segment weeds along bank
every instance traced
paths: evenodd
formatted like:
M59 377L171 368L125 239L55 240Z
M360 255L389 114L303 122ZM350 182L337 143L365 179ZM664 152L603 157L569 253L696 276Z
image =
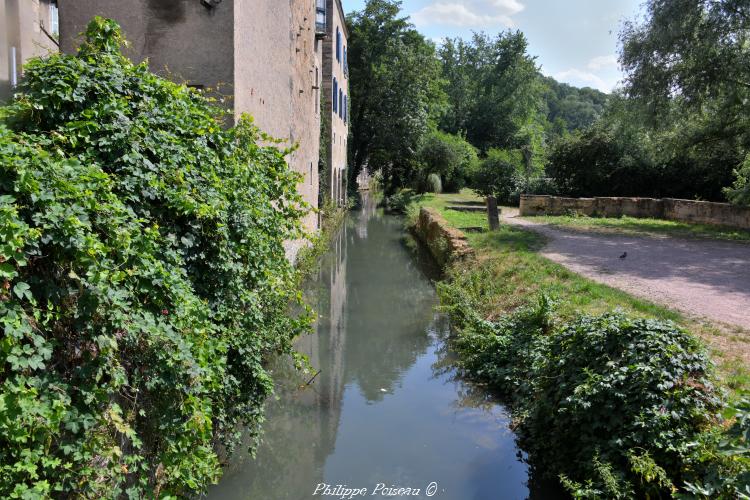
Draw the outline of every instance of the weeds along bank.
M57 55L29 63L16 101L3 110L0 132L0 323L0 497L67 497L73 495L90 498L191 496L220 476L216 445L232 450L243 427L257 433L263 418L263 402L272 390L272 381L263 364L270 353L291 352L291 339L306 328L308 318L289 316L290 305L299 299L296 273L285 257L283 241L301 237L302 201L294 189L300 178L286 167L283 150L259 145L265 137L245 117L233 128L224 127L221 111L200 94L150 74L145 65L134 65L122 56L119 26L98 18L88 26L86 42L76 56Z
M667 319L669 312L576 275L534 253L541 243L535 234L504 226L497 232L466 235L477 256L473 260L450 259L444 280L437 285L442 307L450 314L455 330L453 344L465 373L502 393L511 405L518 438L536 474L557 478L572 495L579 498L652 498L678 496L685 498L750 498L750 403L739 400L728 407L725 393L716 385L713 367L702 345L694 336ZM434 197L415 199L407 210L407 218L416 227L424 222L415 209L420 203L440 208ZM475 224L463 219L467 215L442 211L450 223ZM415 235L426 234L418 226Z

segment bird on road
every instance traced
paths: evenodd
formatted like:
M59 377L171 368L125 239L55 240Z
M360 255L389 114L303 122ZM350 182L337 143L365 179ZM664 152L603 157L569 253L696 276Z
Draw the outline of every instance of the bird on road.
M627 256L627 252L625 252L618 258L623 259L625 259Z

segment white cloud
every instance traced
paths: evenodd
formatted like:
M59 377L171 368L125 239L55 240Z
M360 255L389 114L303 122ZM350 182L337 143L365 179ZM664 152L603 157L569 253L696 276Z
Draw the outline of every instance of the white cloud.
M618 67L618 63L617 56L613 54L609 55L595 57L588 62L587 67L590 70L596 71L598 70Z
M573 68L552 75L554 79L580 87L587 86L592 87L604 92L611 92L617 82L607 82L601 77L592 72Z
M413 13L411 17L416 26L423 27L432 25L451 26L466 28L480 28L500 26L509 27L515 26L512 16L522 11L525 6L518 0L477 0L451 1L439 0Z
M609 92L613 91L619 82L615 79L619 73L615 71L618 67L617 57L614 55L599 56L593 58L586 63L585 68L572 68L549 75L557 80L563 82L580 87L588 86L605 92Z

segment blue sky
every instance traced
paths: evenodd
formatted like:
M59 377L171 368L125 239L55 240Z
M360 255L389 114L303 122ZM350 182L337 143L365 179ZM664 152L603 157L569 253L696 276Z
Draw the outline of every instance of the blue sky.
M403 0L403 10L424 35L436 41L445 36L470 37L472 31L483 31L493 34L509 28L519 29L525 33L529 42L529 54L536 56L543 73L577 86L589 86L608 92L623 78L617 63L618 34L622 19L634 19L640 11L641 0ZM366 0L342 0L346 11L359 10L364 6Z

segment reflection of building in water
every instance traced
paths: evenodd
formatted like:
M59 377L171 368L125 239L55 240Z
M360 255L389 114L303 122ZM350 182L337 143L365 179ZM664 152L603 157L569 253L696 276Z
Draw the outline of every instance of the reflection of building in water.
M368 233L367 229L370 219L375 216L377 209L377 200L374 194L367 191L360 191L360 208L361 212L359 217L356 222L356 228L357 236L362 240L367 239Z
M345 224L332 243L331 251L325 256L309 302L318 315L314 333L300 338L295 344L296 350L307 356L314 372L302 379L286 358L279 359L271 368L277 387L278 400L270 400L267 405L266 421L263 427L263 441L257 452L257 459L253 460L239 450L228 467L220 484L210 492L209 498L289 498L284 492L312 492L316 484L323 481L323 471L320 466L334 450L340 418L345 382L346 363L345 358L346 336L345 313L346 299L347 229ZM309 385L305 385L317 370L321 371Z
M365 191L370 189L370 185L372 178L369 172L367 165L364 165L356 179L358 188L361 191Z

